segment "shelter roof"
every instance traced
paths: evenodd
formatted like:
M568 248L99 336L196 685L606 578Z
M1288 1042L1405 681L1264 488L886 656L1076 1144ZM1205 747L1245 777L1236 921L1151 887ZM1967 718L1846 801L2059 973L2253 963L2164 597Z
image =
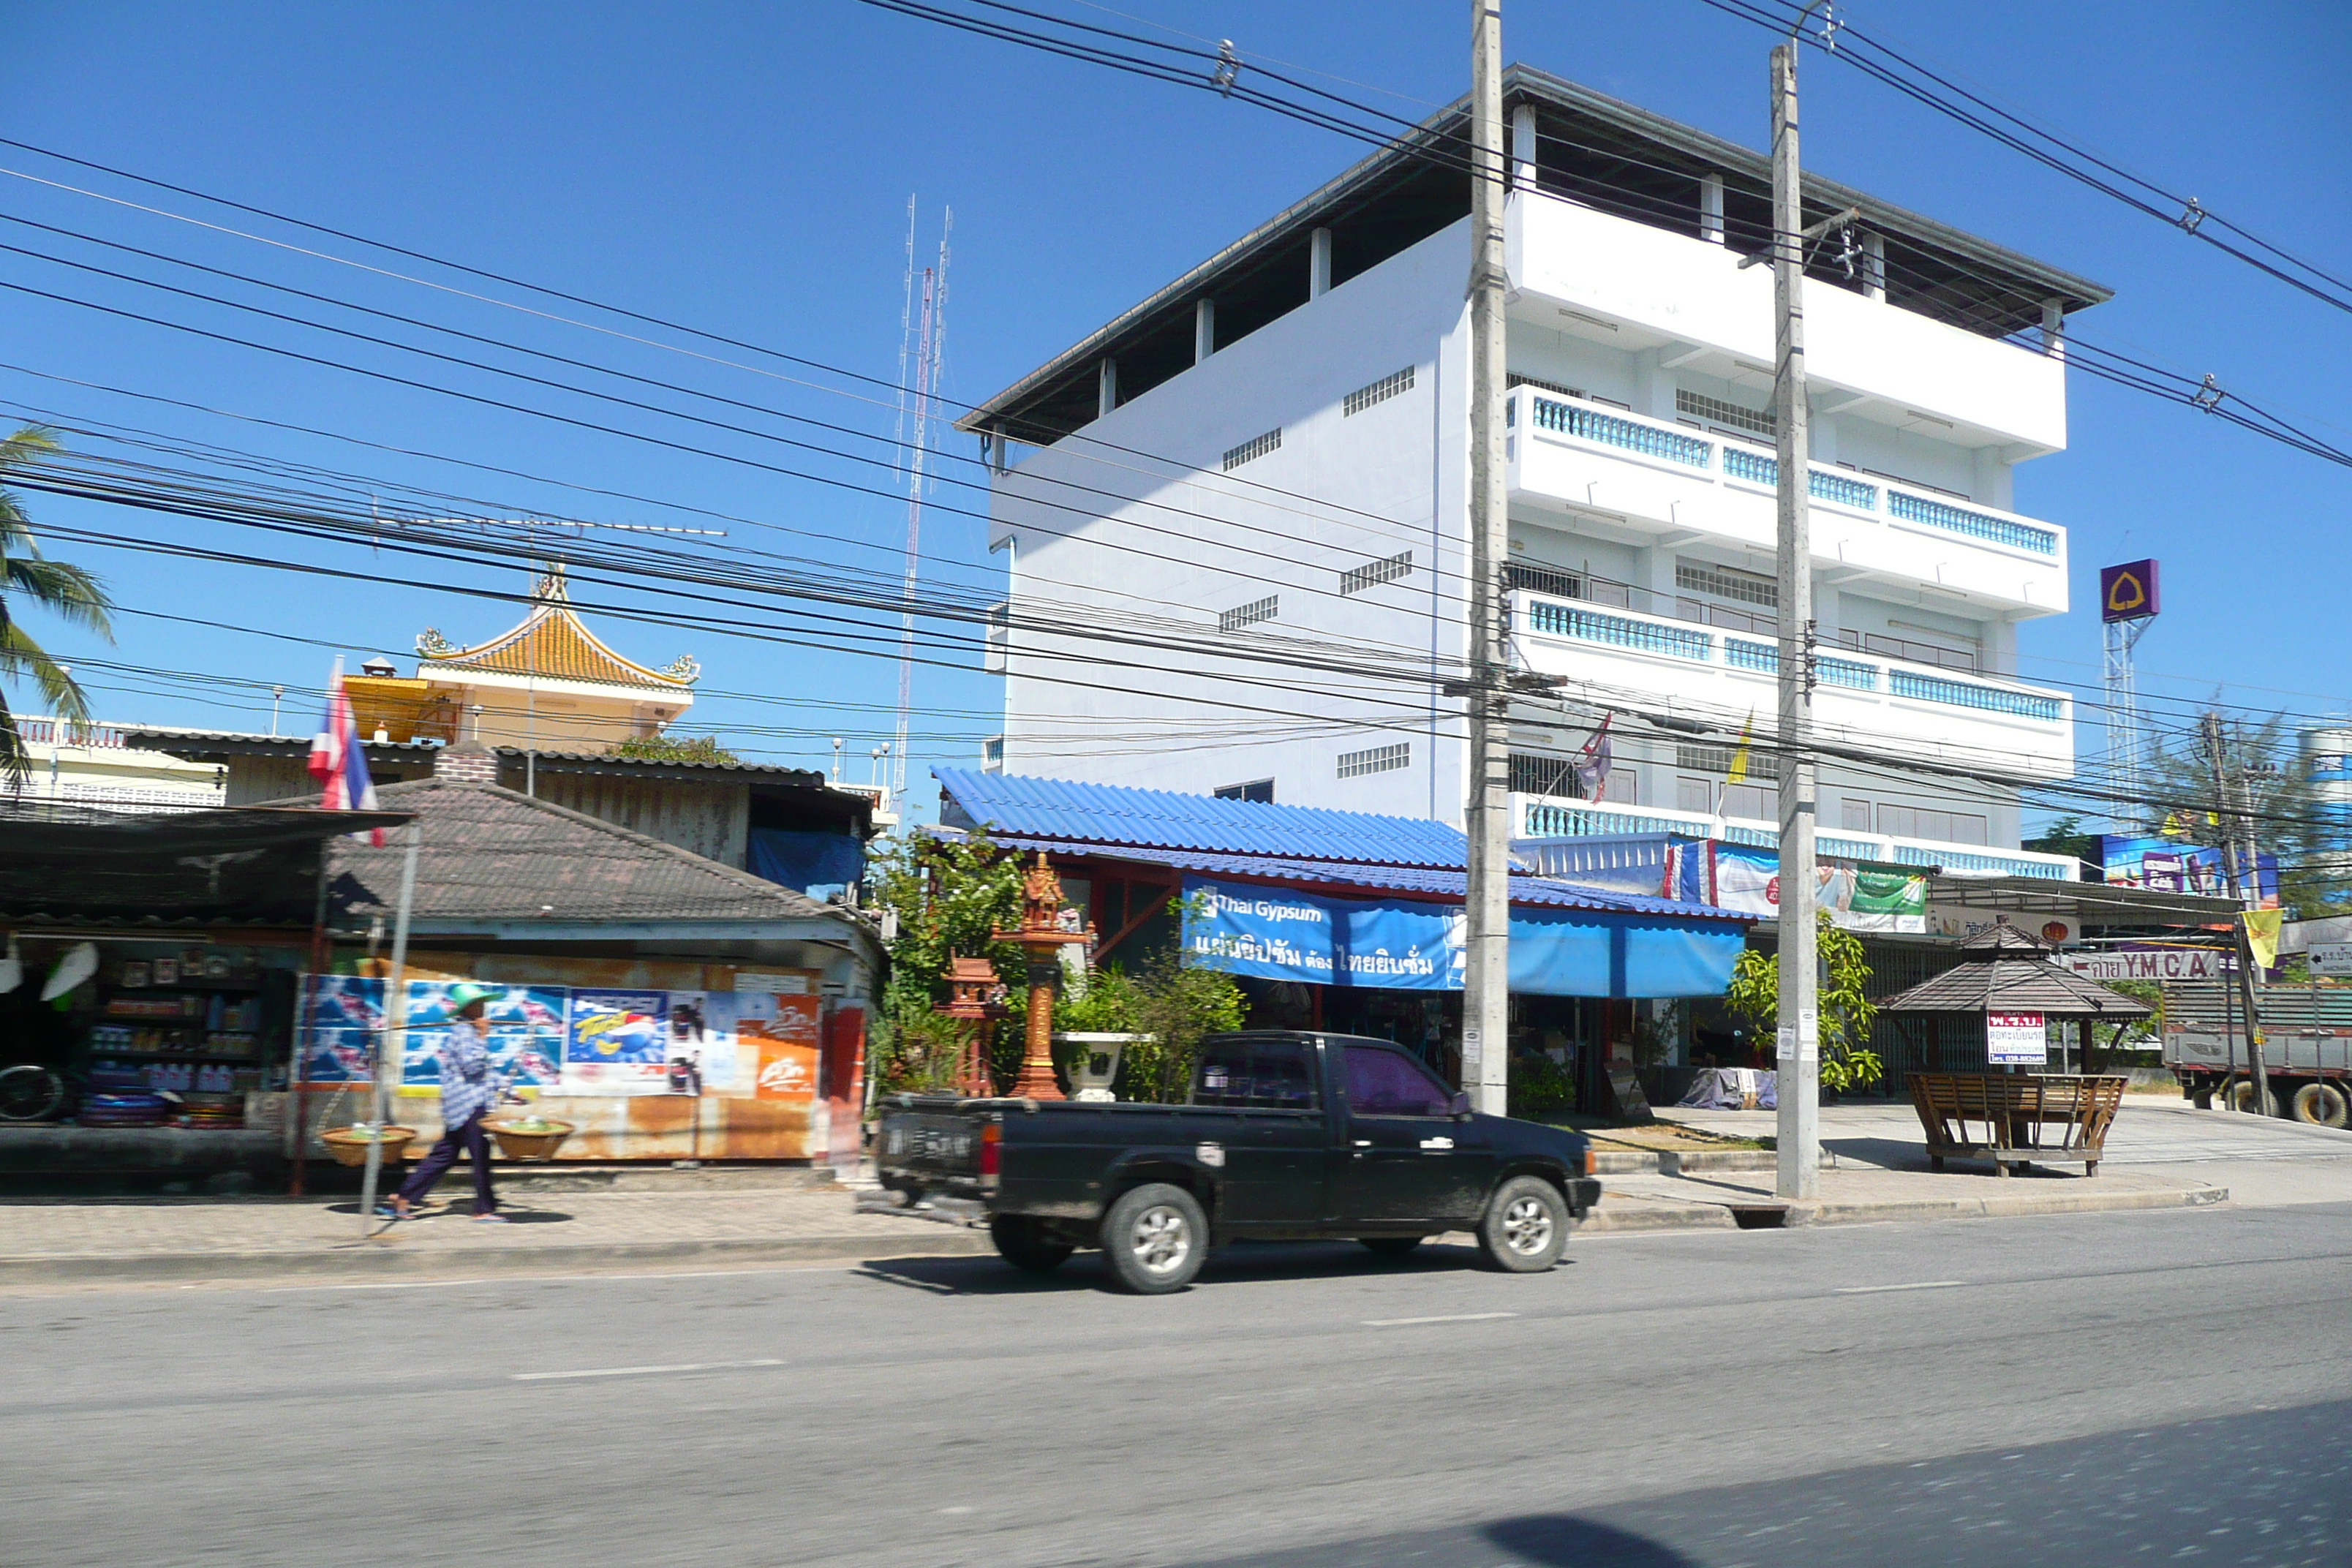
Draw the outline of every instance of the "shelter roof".
M1077 843L1011 835L992 835L992 841L1006 847L1112 862L1139 863L1316 889L1330 894L1376 897L1397 894L1457 903L1465 898L1466 874L1462 871L1274 856L1223 854ZM1516 906L1576 909L1598 912L1754 923L1751 916L1729 910L1618 891L1523 874L1509 878L1509 901Z
M1444 824L1418 818L1223 799L1166 791L936 768L943 794L940 821L947 826L1074 845L1121 846L1218 854L1288 857L1298 860L1460 870L1466 866L1466 841L1461 832Z
M683 696L699 674L690 658L681 658L666 670L655 670L620 656L593 635L570 606L562 570L558 566L539 580L533 609L521 624L498 637L466 647L454 647L431 628L418 637L419 673L472 670L649 689Z
M2016 877L1988 877L1938 873L1930 875L1929 901L1994 912L2072 916L2091 926L2173 926L2227 925L2242 907L2231 899L2155 890L2115 884Z
M0 916L21 921L309 925L313 919L320 841L410 820L404 811L326 812L303 802L281 805L173 812L96 814L37 809L0 811Z
M2007 948L1986 948L1971 960L1876 1004L1881 1014L1984 1013L1990 1011L2038 1012L2050 1018L2143 1019L2154 1012L2147 1005L2078 975L2040 955L2012 956Z
M415 816L422 835L413 918L423 922L475 921L573 926L589 921L740 922L752 936L760 924L825 919L854 925L856 918L798 892L613 824L494 784L431 778L380 786L377 795L386 805ZM345 921L393 914L396 907L405 848L396 838L381 847L346 837L330 847L331 901Z

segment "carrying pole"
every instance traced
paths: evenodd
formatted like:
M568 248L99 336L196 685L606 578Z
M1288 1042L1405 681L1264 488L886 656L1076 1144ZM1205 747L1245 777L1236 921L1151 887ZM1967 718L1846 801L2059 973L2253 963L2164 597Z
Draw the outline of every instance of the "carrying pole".
M1468 546L1469 555L1468 721L1465 1002L1461 1079L1478 1112L1506 1115L1508 1102L1508 839L1507 689L1503 645L1502 565L1507 559L1507 472L1504 421L1507 382L1506 217L1500 0L1474 0L1471 223Z
M389 1100L388 1076L396 1059L395 1042L404 1048L406 1023L404 968L422 835L422 821L415 821L409 826L396 912L393 954L385 984L384 1025L374 1057L371 1121L377 1132L366 1148L361 1210L361 1237L367 1238L373 1232L383 1152L382 1131L387 1119Z
M1811 747L1813 631L1809 504L1809 410L1803 334L1802 273L1805 246L1799 148L1797 36L1773 49L1770 67L1773 186L1772 256L1776 324L1775 409L1777 455L1778 656L1779 739L1783 759L1780 800L1779 1006L1777 1023L1777 1195L1805 1201L1818 1196L1819 1043L1815 861L1815 771ZM1801 29L1815 6L1808 6L1797 24Z

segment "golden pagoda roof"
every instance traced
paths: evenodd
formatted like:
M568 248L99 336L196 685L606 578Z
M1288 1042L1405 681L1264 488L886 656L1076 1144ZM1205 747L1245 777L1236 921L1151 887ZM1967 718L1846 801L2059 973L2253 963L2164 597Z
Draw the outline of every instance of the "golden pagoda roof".
M659 671L623 658L595 637L570 606L563 568L559 563L536 582L532 612L521 624L498 637L463 648L451 645L436 629L428 627L417 639L420 678L436 671L467 669L682 692L698 679L698 666L690 657L683 657Z

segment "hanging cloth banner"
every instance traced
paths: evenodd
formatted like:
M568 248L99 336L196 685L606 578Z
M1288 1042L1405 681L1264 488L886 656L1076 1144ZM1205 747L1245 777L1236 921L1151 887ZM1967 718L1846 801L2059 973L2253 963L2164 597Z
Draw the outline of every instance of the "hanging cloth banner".
M1458 990L1465 984L1460 907L1391 900L1342 900L1190 877L1184 882L1183 949L1187 963L1235 974L1321 984L1370 986L1393 989Z
M1764 918L1778 919L1780 878L1778 849L1709 841L1691 846L1670 863L1665 889L1667 896L1696 900ZM1816 865L1817 902L1841 929L1870 931L1924 933L1927 929L1927 879L1924 875Z
M1237 974L1323 984L1459 992L1465 984L1464 912L1459 905L1399 900L1342 900L1193 877L1186 879L1183 942L1186 963ZM1520 906L1510 914L1508 985L1514 993L1601 997L1653 997L1720 994L1745 939L1737 923Z

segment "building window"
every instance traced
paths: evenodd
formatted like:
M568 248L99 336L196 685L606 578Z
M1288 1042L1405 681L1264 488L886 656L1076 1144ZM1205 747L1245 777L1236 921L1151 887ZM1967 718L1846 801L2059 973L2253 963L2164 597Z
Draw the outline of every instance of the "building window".
M1224 452L1222 458L1222 470L1228 472L1279 448L1282 443L1282 431L1279 426Z
M1410 742L1400 742L1339 754L1337 759L1337 777L1343 779L1410 767Z
M982 771L992 773L1002 773L1003 764L1004 739L1001 736L985 738L982 742L981 756Z
M1703 563L1676 560L1675 577L1677 589L1704 593L1728 599L1776 608L1779 603L1778 581L1763 574Z
M1339 590L1342 595L1350 595L1378 584L1402 579L1410 574L1412 568L1412 552L1408 551L1395 555L1373 561L1342 573L1339 581Z
M1984 845L1989 843L1989 819L1985 816L1881 803L1876 809L1878 832L1885 836L1952 843Z
M1742 430L1769 437L1776 433L1776 416L1772 410L1756 410L1696 393L1677 388L1675 398L1678 414L1717 422Z
M1575 775L1574 758L1514 752L1509 754L1509 788L1513 793L1571 799L1582 798ZM1598 798L1602 801L1628 805L1638 804L1638 776L1635 769L1621 766L1613 769Z
M1412 388L1414 384L1414 367L1410 366L1347 395L1343 401L1343 416L1350 416Z
M1756 785L1726 784L1723 793L1722 816L1759 821L1777 821L1780 816L1778 790Z
M1584 581L1579 575L1552 569L1511 563L1504 567L1504 582L1507 591L1530 591L1564 598L1584 598Z
M1695 777L1679 777L1677 781L1677 809L1689 813L1708 814L1713 810L1713 782L1709 779Z
M1270 778L1218 787L1213 792L1215 798L1261 804L1273 804L1275 799L1275 781Z
M1220 613L1219 623L1221 631L1230 633L1257 623L1274 619L1278 612L1278 595L1270 596Z
M1873 804L1865 799L1845 797L1841 803L1841 827L1843 831L1866 833L1873 832Z
M1736 756L1736 748L1729 746L1702 745L1678 743L1676 747L1676 766L1684 770L1727 775ZM1779 757L1750 748L1747 773L1759 779L1776 780L1780 776Z

